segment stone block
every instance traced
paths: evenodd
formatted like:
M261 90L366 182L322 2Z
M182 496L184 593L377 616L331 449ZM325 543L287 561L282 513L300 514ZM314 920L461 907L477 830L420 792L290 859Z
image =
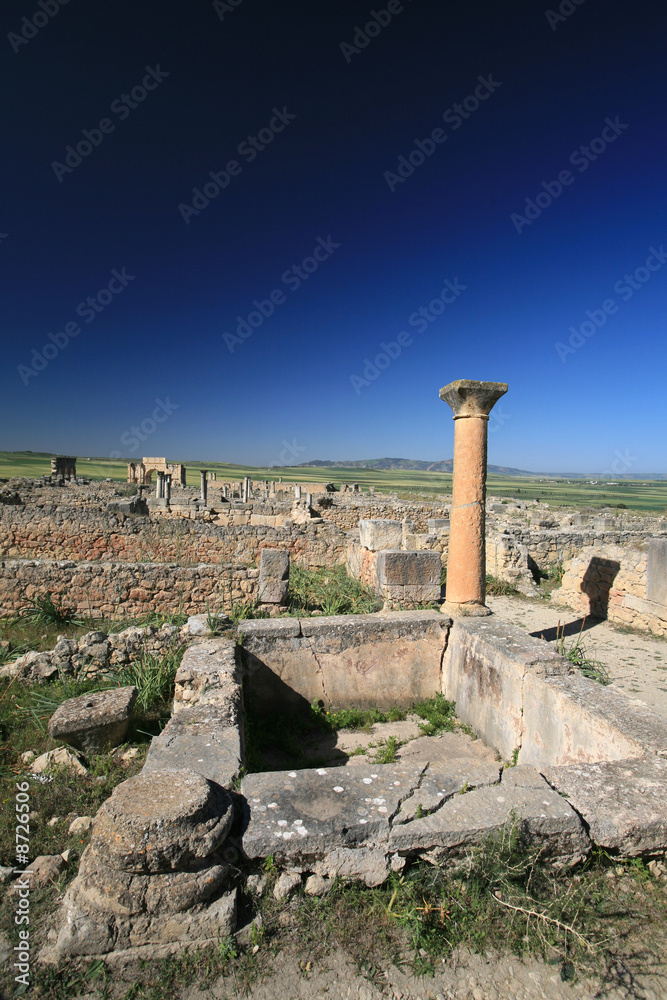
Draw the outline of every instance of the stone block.
M590 830L591 839L598 846L630 856L664 851L667 846L667 760L650 754L638 758L613 762L579 763L561 767L548 767L543 771L551 786L561 793L581 816Z
M667 606L667 538L649 538L649 545L647 571L647 582L646 595L647 599L661 605Z
M231 725L227 710L211 705L197 705L189 708L186 703L169 721L159 735L153 738L142 773L147 774L158 771L187 768L227 789L238 776L243 765L243 736L240 721Z
M394 823L389 840L389 849L403 852L426 851L431 861L460 856L467 848L491 836L498 836L507 825L514 825L530 840L538 843L543 849L543 856L567 863L573 863L585 857L591 845L579 816L563 797L552 790L536 771L529 779L525 774L519 781L510 777L513 769L506 769L499 784L480 788L446 798L439 808L404 825Z
M449 531L450 527L450 518L432 518L427 520L428 533L435 534L442 531Z
M457 715L477 732L488 746L497 748L504 759L509 759L515 749L521 746L524 723L523 717L524 681L527 674L558 675L569 673L572 669L568 661L556 653L545 641L531 637L518 628L493 618L462 618L455 620L443 664L443 694L456 702Z
M50 736L54 739L60 739L85 753L100 754L122 743L125 739L137 693L136 687L129 686L98 692L94 692L70 699L62 703L51 717L48 728Z
M594 519L594 529L598 531L601 530L612 530L614 527L614 520L612 517L602 516L596 516Z
M328 616L301 620L253 621L243 625L243 647L241 652L248 699L259 713L306 710L313 701L321 701L327 706L377 707L387 709L396 705L407 707L416 700L432 696L440 689L440 665L451 621L437 611L415 611L384 614Z
M377 579L379 592L387 597L394 597L393 588L419 588L414 593L419 592L421 596L405 598L409 600L426 601L434 601L440 599L441 559L439 553L430 551L415 551L383 550L377 556Z
M524 679L523 700L523 729L520 762L539 767L620 760L641 757L646 750L658 752L667 746L667 721L653 712L642 702L631 698L619 689L603 686L576 673L566 676L542 677L528 673Z
M286 550L263 548L260 555L260 568L258 597L259 603L286 604L289 581L289 552Z
M381 551L387 549L400 549L403 533L402 522L386 519L362 519L359 523L361 545L371 551Z

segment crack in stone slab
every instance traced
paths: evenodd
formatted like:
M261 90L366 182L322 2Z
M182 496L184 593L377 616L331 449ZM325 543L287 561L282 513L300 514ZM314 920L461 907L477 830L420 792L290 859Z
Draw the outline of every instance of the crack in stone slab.
M415 795L421 787L423 780L430 765L426 763L418 776L415 784L407 791L406 796L400 797L394 812L388 818L388 822L387 839L393 827L393 821L400 812L403 804Z
M436 814L443 806L454 798L482 788L501 785L501 772L498 768L498 776L495 781L482 781L469 783L465 780L462 787L454 788L449 792L442 791L439 800L431 805L424 805L420 803L422 810L421 815L406 816L399 825L406 827L412 822ZM426 769L422 773L417 787L410 796L406 796L403 802L412 797L422 786L426 773ZM430 764L431 768L430 777L437 781L438 773Z
M319 675L325 702L330 705L331 703L324 681L324 673L316 652L313 646L313 641L307 638L308 645L311 651L317 666L317 674Z

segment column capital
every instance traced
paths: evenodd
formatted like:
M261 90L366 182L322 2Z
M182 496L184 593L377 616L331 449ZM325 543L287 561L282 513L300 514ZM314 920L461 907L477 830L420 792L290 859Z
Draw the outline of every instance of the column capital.
M505 383L468 380L456 380L443 387L439 393L440 398L451 406L455 420L461 417L483 417L487 418L491 410L500 397L508 391L508 385Z

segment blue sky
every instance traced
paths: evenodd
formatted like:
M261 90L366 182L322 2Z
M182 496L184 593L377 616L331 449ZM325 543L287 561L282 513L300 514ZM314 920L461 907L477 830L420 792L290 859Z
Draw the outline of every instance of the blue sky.
M543 7L531 1L502 4L318 0L318 4L249 0L103 5L12 0L3 5L0 60L5 107L0 244L2 366L0 448L133 457L151 454L257 464L392 456L435 460L452 457L453 421L437 391L454 378L490 379L510 384L490 426L489 462L535 471L666 472L664 420L666 256L663 51L667 12L656 2L628 9L594 0Z

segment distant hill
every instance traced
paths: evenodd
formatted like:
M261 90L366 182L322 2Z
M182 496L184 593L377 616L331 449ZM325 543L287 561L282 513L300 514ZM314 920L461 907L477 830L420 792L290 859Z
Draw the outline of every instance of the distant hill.
M346 468L350 469L359 468L374 470L402 470L451 473L453 469L453 459L432 462L399 458L383 458L370 460L342 461L313 460L295 467ZM538 474L518 469L489 465L488 472L493 474L520 477L533 477Z
M389 471L396 470L453 473L453 459L432 462L400 458L382 458L378 459L347 461L313 460L293 467L298 468L363 469ZM667 473L600 473L531 472L515 468L487 465L487 473L494 475L538 479L595 480L610 480L614 481L633 480L647 480L660 481L667 480Z

